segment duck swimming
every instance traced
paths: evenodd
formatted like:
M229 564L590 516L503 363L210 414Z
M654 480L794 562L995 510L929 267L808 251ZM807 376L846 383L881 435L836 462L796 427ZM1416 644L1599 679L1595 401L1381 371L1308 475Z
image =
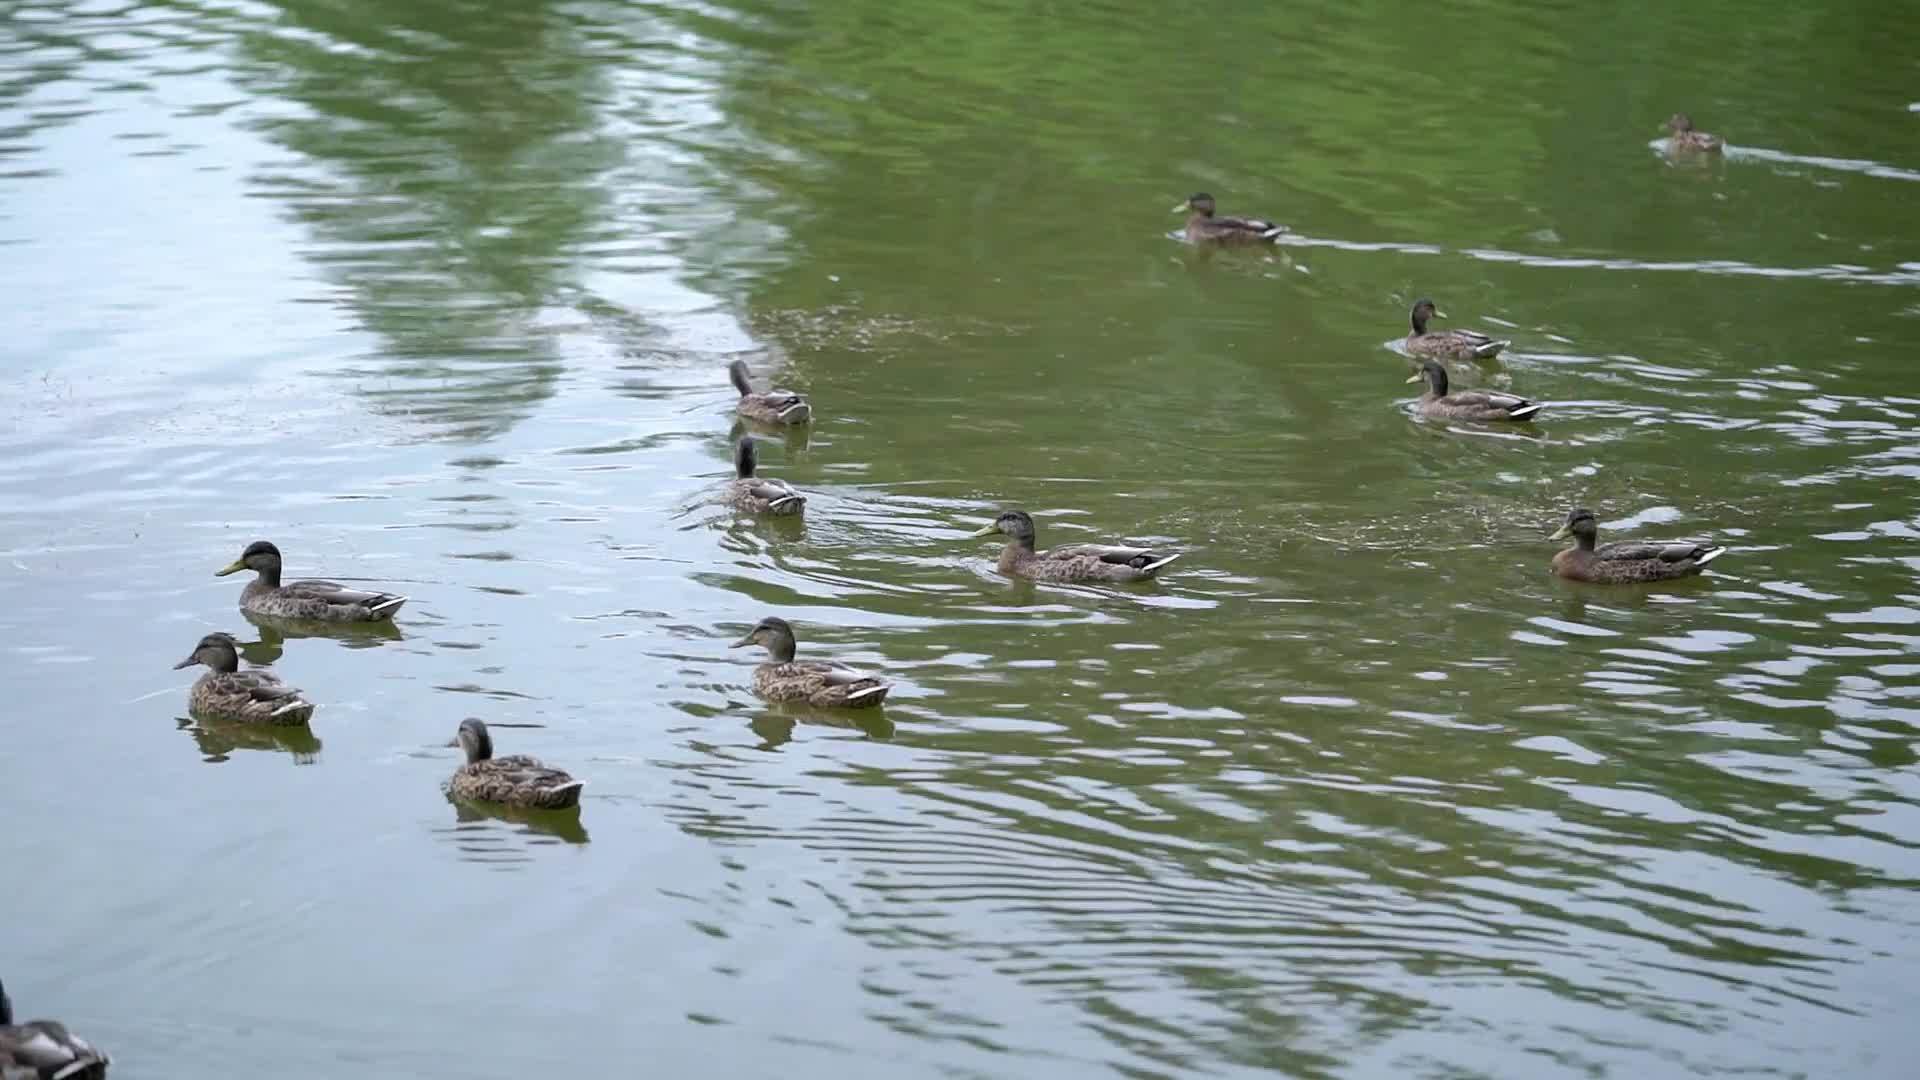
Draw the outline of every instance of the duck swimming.
M299 725L308 723L315 709L299 689L283 683L271 673L260 669L240 670L236 639L225 633L211 633L200 639L192 653L173 667L176 671L199 663L209 667L192 686L189 697L190 711L201 718L230 722Z
M797 643L791 625L781 618L770 616L763 619L745 636L732 644L733 648L762 645L772 659L757 666L753 678L753 689L760 696L773 702L804 701L818 707L868 708L881 704L892 687L880 678L826 661L796 660Z
M1429 389L1421 396L1417 407L1422 414L1430 417L1460 419L1487 422L1529 422L1544 405L1518 396L1494 391L1470 390L1450 393L1446 369L1433 359L1422 362L1421 370L1408 378L1406 382L1426 381Z
M788 391L775 389L765 392L755 392L752 387L749 368L744 359L736 359L729 366L730 380L740 395L737 407L738 413L745 418L769 425L799 425L809 423L812 417L811 407L804 396Z
M1667 147L1670 153L1721 153L1724 149L1724 140L1719 136L1696 129L1690 116L1683 112L1675 112L1667 122L1666 129L1669 133Z
M1481 332L1465 329L1428 330L1430 319L1447 317L1438 311L1432 299L1422 298L1415 302L1410 311L1411 332L1404 342L1407 352L1417 358L1463 360L1481 360L1493 358L1510 345L1511 340L1499 340Z
M743 437L735 447L736 478L729 483L725 500L738 509L778 516L794 515L803 512L807 499L783 480L756 476L757 458L755 442L751 437Z
M7 1080L104 1080L111 1058L56 1021L36 1020L16 1024L4 986L0 986L0 1078Z
M1597 521L1591 510L1576 507L1550 539L1575 538L1575 546L1557 552L1551 561L1554 573L1566 579L1605 584L1670 580L1699 574L1705 566L1729 550L1706 541L1619 541L1596 547Z
M283 584L281 551L269 541L255 541L232 563L215 573L218 577L250 569L258 576L244 588L239 602L242 610L261 616L329 622L367 622L391 619L409 597L387 592L355 589L329 581L301 580Z
M494 758L489 730L483 721L469 717L458 726L457 740L468 760L443 784L443 791L457 799L528 809L568 810L577 807L584 783L525 754Z
M1133 547L1092 544L1065 545L1041 551L1035 548L1035 525L1030 515L1022 511L1012 510L1001 513L992 523L969 536L984 537L1000 533L1010 537L996 565L1000 573L1034 580L1063 582L1092 581L1133 582L1153 577L1163 568L1180 557L1180 553Z
M1184 228L1186 241L1195 244L1238 244L1271 243L1286 231L1285 227L1264 219L1215 216L1215 201L1209 193L1194 193L1184 202L1173 207L1173 212L1191 211Z

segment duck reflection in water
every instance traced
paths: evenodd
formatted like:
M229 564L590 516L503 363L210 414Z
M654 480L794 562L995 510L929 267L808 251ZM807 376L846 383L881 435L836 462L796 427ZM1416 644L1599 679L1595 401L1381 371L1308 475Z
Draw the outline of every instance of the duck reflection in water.
M291 639L326 638L339 641L349 648L372 648L387 642L404 640L405 634L399 625L389 620L352 623L340 623L265 615L243 609L241 616L261 633L257 645L242 645L243 653L251 662L267 663L279 658L283 642Z
M208 764L218 764L229 760L235 751L283 752L289 754L296 765L316 765L323 743L305 726L250 725L235 723L202 722L189 717L175 717L178 729L190 735Z
M773 750L792 742L798 728L803 725L861 732L866 738L882 741L893 739L896 729L895 724L882 712L875 710L852 712L823 712L804 705L787 703L766 707L749 722L750 729L763 740L758 749Z

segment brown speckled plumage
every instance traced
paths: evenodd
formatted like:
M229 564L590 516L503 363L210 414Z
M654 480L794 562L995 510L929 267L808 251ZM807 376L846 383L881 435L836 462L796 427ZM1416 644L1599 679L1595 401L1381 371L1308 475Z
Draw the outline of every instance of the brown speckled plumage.
M1721 153L1724 149L1724 141L1721 137L1696 129L1687 113L1677 112L1667 121L1668 139L1667 146L1670 153Z
M56 1021L36 1020L16 1024L4 987L0 985L0 1078L7 1080L104 1080L111 1058Z
M493 757L490 735L484 722L468 718L459 727L458 740L468 759L444 784L446 793L457 799L530 809L562 810L577 807L584 782L576 780L564 771L548 767L536 759L525 755Z
M1065 545L1041 551L1035 547L1035 528L1031 516L1021 511L1007 511L998 516L994 522L972 535L979 538L1001 532L1010 538L996 564L1002 574L1035 580L1065 582L1090 581L1133 582L1153 577L1168 564L1180 557L1179 553L1155 549L1093 544Z
M753 421L776 426L794 426L808 423L811 419L811 406L802 395L789 391L777 389L761 392L753 391L748 366L744 360L736 359L729 366L729 378L740 395L737 407L739 415Z
M1707 540L1654 541L1620 541L1596 547L1597 521L1589 509L1577 508L1571 511L1565 523L1552 537L1558 539L1573 535L1576 546L1558 551L1551 561L1554 573L1567 579L1606 584L1663 581L1699 574L1704 566L1728 550Z
M1286 231L1284 226L1262 219L1216 216L1214 198L1208 193L1195 193L1184 203L1175 207L1175 211L1191 210L1185 225L1184 236L1189 243L1226 245L1271 244Z
M240 671L237 644L229 634L217 633L204 636L189 656L174 666L176 670L202 663L210 669L195 681L189 695L190 712L203 719L232 722L283 725L303 725L309 722L316 707L296 688L283 683L270 672L258 669Z
M388 592L355 589L329 581L303 580L282 584L282 556L274 544L258 540L247 547L239 559L216 573L219 577L251 568L258 576L244 588L239 602L242 610L265 617L326 622L362 622L390 620L408 598Z
M757 454L752 437L743 437L735 449L736 478L728 483L726 501L736 508L769 515L784 516L799 514L805 509L806 498L782 480L757 476Z
M1443 366L1432 360L1425 360L1419 372L1406 381L1426 380L1429 389L1419 398L1418 409L1424 415L1437 418L1461 419L1485 422L1518 422L1531 420L1544 405L1517 396L1493 391L1475 390L1449 392L1448 376Z
M764 646L773 659L756 667L752 687L762 697L774 702L803 701L818 707L868 708L882 704L891 687L877 677L828 662L795 660L797 642L790 625L783 619L768 616L731 647L744 647L757 644Z
M1497 339L1478 331L1463 329L1430 330L1427 325L1432 318L1444 318L1431 299L1416 300L1410 311L1411 332L1403 343L1408 353L1417 358L1452 360L1483 360L1493 358L1512 343L1508 340Z

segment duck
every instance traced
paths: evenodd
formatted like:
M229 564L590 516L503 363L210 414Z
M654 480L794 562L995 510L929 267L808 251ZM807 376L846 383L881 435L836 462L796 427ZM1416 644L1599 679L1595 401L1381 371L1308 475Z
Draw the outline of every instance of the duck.
M316 708L298 688L282 683L274 674L258 668L240 672L237 643L231 635L217 632L202 636L191 654L173 666L176 671L201 663L210 668L194 682L189 695L189 710L203 718L224 721L286 725L307 724Z
M103 1080L112 1059L57 1021L37 1020L16 1024L4 986L0 986L0 1078L7 1080Z
M546 766L537 759L522 754L494 758L490 734L485 723L476 718L462 720L457 730L456 742L463 750L467 760L443 785L443 791L455 799L527 809L565 810L577 808L584 783L564 771Z
M1667 120L1666 129L1669 133L1667 148L1672 153L1700 152L1705 153L1721 153L1724 149L1724 140L1719 136L1696 129L1690 116L1683 112L1676 112Z
M1598 525L1594 514L1586 508L1571 509L1564 523L1549 539L1575 538L1575 546L1558 551L1551 561L1554 574L1575 581L1607 584L1671 580L1699 574L1705 566L1728 551L1727 547L1714 545L1709 541L1619 541L1596 547Z
M1472 390L1449 393L1448 373L1440 363L1430 359L1422 362L1421 369L1408 378L1406 382L1415 382L1425 379L1429 389L1419 398L1418 409L1424 415L1436 418L1449 418L1488 422L1522 422L1531 420L1545 405L1518 396L1494 391Z
M785 619L769 615L757 623L750 632L729 647L735 648L762 645L771 657L770 661L756 666L752 689L761 697L773 702L804 701L816 707L870 708L882 704L892 687L880 678L827 661L796 660L797 641L791 626Z
M1479 331L1464 329L1428 330L1428 322L1435 318L1446 318L1431 299L1421 298L1415 302L1410 311L1411 332L1404 342L1407 352L1417 358L1463 360L1483 360L1493 358L1510 345L1510 340L1496 339Z
M730 380L740 395L737 407L738 413L745 418L770 425L801 425L809 423L812 417L811 407L804 396L789 391L776 389L758 393L753 390L748 366L744 359L735 359L729 366Z
M1191 211L1185 225L1184 234L1188 243L1240 244L1271 243L1287 230L1284 226L1262 219L1215 216L1215 202L1212 195L1203 192L1193 194L1185 201L1172 207L1173 212Z
M235 561L215 573L219 577L250 569L258 576L243 589L239 606L244 612L267 617L340 623L390 620L410 597L388 592L355 589L329 581L303 580L282 584L282 556L276 545L263 540L250 543Z
M1036 552L1033 518L1024 511L1010 510L1001 513L993 522L968 536L978 538L1001 533L1009 537L996 566L1003 575L1041 581L1069 582L1090 581L1132 582L1152 578L1163 568L1180 557L1182 553L1143 548L1093 544L1067 545Z
M736 478L729 483L725 498L729 504L739 509L778 516L798 515L805 509L806 498L784 481L756 476L757 460L755 440L750 437L742 437L735 447Z

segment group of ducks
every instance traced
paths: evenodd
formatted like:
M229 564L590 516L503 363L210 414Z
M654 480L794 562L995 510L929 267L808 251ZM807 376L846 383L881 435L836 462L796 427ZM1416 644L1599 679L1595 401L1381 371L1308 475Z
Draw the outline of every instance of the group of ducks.
M1430 330L1431 320L1445 317L1431 299L1420 298L1409 312L1410 332L1401 345L1419 367L1406 382L1425 382L1426 388L1414 408L1427 417L1489 423L1531 422L1545 405L1513 394L1487 390L1453 390L1445 362L1493 361L1512 342L1469 329ZM1602 584L1663 581L1694 575L1728 549L1702 540L1597 543L1598 521L1589 509L1573 508L1551 539L1574 538L1574 546L1558 552L1551 561L1554 572L1564 578ZM1201 192L1176 205L1173 211L1188 213L1183 236L1195 246L1243 246L1275 243L1283 237L1287 228L1268 219L1220 216L1213 195ZM1697 129L1687 113L1675 113L1667 122L1666 152L1675 156L1723 153L1725 145L1721 137ZM1008 572L1007 558L1002 558L1002 572Z
M1407 381L1427 383L1416 409L1426 416L1482 422L1529 422L1545 406L1515 395L1485 390L1452 390L1445 363L1492 360L1511 343L1470 329L1430 330L1430 321L1446 317L1424 297L1412 305L1405 351L1421 366ZM256 575L239 597L242 610L262 620L330 624L391 621L409 597L318 580L282 581L282 554L271 542L256 541L218 575L250 570ZM202 664L207 668L188 692L190 711L205 721L304 726L316 708L301 691L263 669L240 670L238 642L225 632L205 635L176 669ZM1078 544L1039 550L1032 516L1010 509L971 536L1006 536L996 568L1004 575L1051 582L1133 582L1149 579L1181 556L1178 552L1118 545ZM461 722L455 735L466 761L442 786L452 799L534 810L576 810L584 782L526 755L495 756L487 724L471 717ZM1575 508L1552 538L1573 537L1574 545L1555 554L1552 569L1561 577L1597 583L1650 582L1695 575L1727 549L1700 541L1628 541L1597 545L1598 521L1589 509ZM770 658L754 669L753 690L773 702L800 701L819 707L871 708L884 701L891 687L878 677L824 661L798 660L794 628L776 615L763 618L732 647L760 646ZM10 1002L0 987L0 1080L93 1080L104 1077L110 1058L54 1021L13 1022ZM748 512L778 516L802 514L807 498L782 480L758 476L755 440L748 434L734 448L735 477L727 486L723 501ZM1275 243L1287 228L1269 220L1218 216L1213 196L1198 192L1174 209L1189 212L1183 235L1196 246ZM746 362L737 359L728 368L741 418L764 426L791 427L812 422L813 408L803 395L785 390L755 391ZM1720 153L1725 145L1719 137L1697 130L1686 113L1676 113L1667 123L1670 154Z

